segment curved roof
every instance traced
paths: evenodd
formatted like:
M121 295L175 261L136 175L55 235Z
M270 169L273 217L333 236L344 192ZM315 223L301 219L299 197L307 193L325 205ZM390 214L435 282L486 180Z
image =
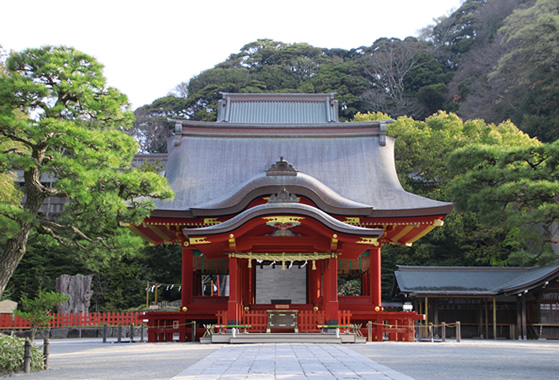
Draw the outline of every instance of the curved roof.
M290 162L308 180L298 179L300 185L316 193L336 194L337 199L358 208L367 207L373 210L370 214L380 216L435 215L448 214L452 206L448 203L435 201L406 192L401 186L396 173L393 154L394 140L386 136L380 122L257 126L245 124L195 122L181 121L174 145L170 145L166 174L170 185L175 192L175 200L156 202L156 210L186 211L203 208L220 202L241 189L255 178L260 178L281 156ZM272 182L280 186L287 186L294 180L277 176Z
M222 223L206 227L196 228L188 228L183 230L186 236L194 236L224 233L232 231L243 225L249 220L262 216L270 215L285 214L302 215L311 217L317 220L327 227L336 232L354 235L359 235L380 237L385 229L365 228L351 225L339 221L328 214L311 206L302 204L294 203L289 204L283 203L267 203L269 204L258 205L248 209L228 220Z
M219 215L236 213L241 211L254 199L260 196L264 196L278 193L284 191L289 194L294 193L306 196L317 204L320 209L335 214L342 214L349 210L356 215L369 215L372 210L370 206L350 200L338 194L316 179L303 173L297 173L293 175L270 175L266 173L260 173L236 188L230 190L230 193L222 197L192 208L191 209L195 215Z

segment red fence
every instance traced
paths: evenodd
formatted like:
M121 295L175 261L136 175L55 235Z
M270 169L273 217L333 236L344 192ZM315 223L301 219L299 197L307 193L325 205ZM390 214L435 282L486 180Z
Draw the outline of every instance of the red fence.
M323 331L317 326L324 325L325 317L324 311L302 310L297 313L297 320L298 330L301 332L318 332ZM265 332L268 325L268 313L263 310L251 310L241 313L242 319L241 324L252 326L248 328L248 332ZM342 325L349 325L351 320L351 311L338 311L339 323ZM218 311L217 316L217 324L223 326L227 325L227 311ZM225 331L225 327L221 329Z
M104 313L87 313L89 314L75 313L68 314L62 313L50 314L55 317L49 324L51 328L60 327L98 327L106 324L110 326L137 324L141 322L138 318L141 312L108 312ZM8 314L0 314L0 329L13 330L26 329L30 328L30 324L22 318L16 315Z

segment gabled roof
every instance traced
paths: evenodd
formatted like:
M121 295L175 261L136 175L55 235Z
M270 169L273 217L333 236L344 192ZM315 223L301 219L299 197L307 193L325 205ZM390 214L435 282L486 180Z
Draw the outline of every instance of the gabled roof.
M449 267L435 266L431 267L411 266L399 266L395 274L396 283L401 293L416 296L485 296L508 295L526 291L542 285L546 282L559 276L559 266L547 267Z

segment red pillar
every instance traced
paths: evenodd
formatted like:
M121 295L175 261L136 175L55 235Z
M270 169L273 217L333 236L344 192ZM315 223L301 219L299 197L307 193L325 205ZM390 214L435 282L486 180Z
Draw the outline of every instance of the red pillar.
M313 305L318 306L320 299L321 294L320 293L320 289L321 271L318 263L316 263L317 268L314 271L311 264L307 265L306 267L308 278L308 289L309 293L308 298L308 302Z
M369 277L370 293L372 300L373 307L382 307L381 284L381 250L380 245L379 247L371 248L370 251L370 273Z
M234 257L230 256L229 259L229 288L228 311L228 324L232 325L236 325L240 324L240 308L239 304L240 300L239 273L239 266L238 259Z
M382 311L381 281L381 247L370 248L370 261L369 280L371 300L375 311ZM379 341L383 341L383 321L382 314L379 314L375 322L374 331L374 340Z
M338 325L338 313L339 309L338 294L337 288L338 286L337 282L338 262L337 258L329 258L327 268L325 275L325 295L324 293L325 301L325 314L326 324L333 325Z
M182 307L187 307L192 302L193 286L193 248L189 247L188 242L183 242L182 247L182 278L181 299Z
M240 277L241 281L240 284L242 297L241 295L240 304L242 305L246 305L251 303L250 299L251 297L251 276L252 268L248 268L248 260L244 260L239 261L238 264L240 268Z

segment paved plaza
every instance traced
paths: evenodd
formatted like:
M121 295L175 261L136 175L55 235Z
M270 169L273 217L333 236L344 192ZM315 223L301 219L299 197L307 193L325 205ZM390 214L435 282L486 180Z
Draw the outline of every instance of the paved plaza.
M224 379L326 379L380 379L410 380L410 377L397 372L353 351L346 346L339 344L257 344L238 346L226 346L213 353L177 376L173 380Z
M42 372L12 375L22 379L89 379L148 379L152 380L239 379L451 379L559 379L559 342L547 341L516 341L464 340L460 342L391 342L359 344L276 344L218 345L203 345L196 343L109 343L103 344L100 339L51 340L50 369Z

